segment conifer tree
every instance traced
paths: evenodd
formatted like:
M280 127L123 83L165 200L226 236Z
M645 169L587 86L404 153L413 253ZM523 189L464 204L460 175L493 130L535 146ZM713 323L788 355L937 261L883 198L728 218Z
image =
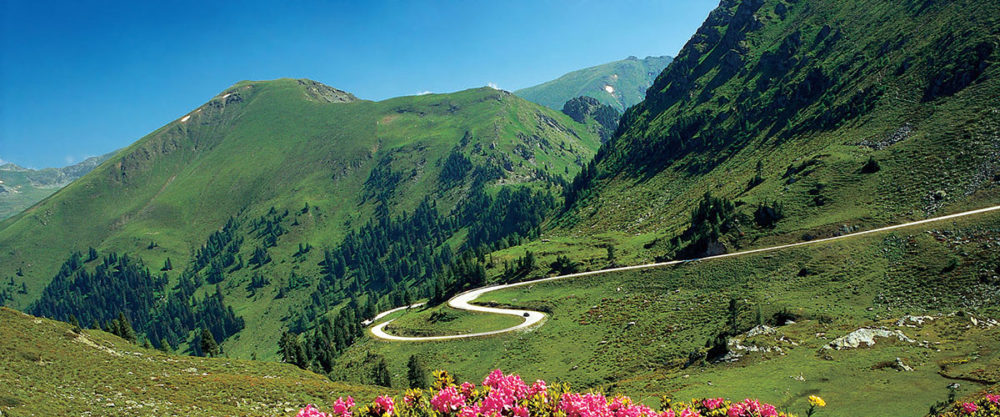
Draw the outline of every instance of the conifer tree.
M384 357L380 359L373 371L373 380L374 384L384 387L391 387L391 375L389 371L387 362Z
M113 325L113 329L117 327L117 332L116 334L132 343L136 343L137 339L136 334L131 324L123 312L119 312L116 325Z
M214 357L219 354L219 347L214 337L211 332L207 329L203 328L201 334L201 345L200 345L203 355Z
M171 348L170 344L169 343L165 338L161 338L158 348L161 351L165 353L169 353Z
M411 355L407 365L408 370L407 375L410 388L427 388L427 381L426 370L422 362L419 357L415 355Z

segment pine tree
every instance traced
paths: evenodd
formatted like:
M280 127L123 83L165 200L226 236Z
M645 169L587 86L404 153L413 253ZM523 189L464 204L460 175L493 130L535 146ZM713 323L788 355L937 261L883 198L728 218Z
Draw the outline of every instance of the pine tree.
M117 330L116 334L132 343L136 343L137 337L135 332L129 320L125 317L124 313L120 312L119 313L117 320L117 322L114 326Z
M161 338L158 348L161 351L165 353L169 353L171 349L171 347L169 343L165 338Z
M290 332L285 332L279 341L279 354L281 354L283 362L293 364L305 370L305 368L308 361L302 345L299 343L297 335Z
M201 345L200 345L203 355L214 357L219 354L219 347L214 337L211 332L207 329L203 328L201 334Z
M380 359L373 371L373 380L374 384L384 387L391 387L391 375L389 371L387 362L384 357Z
M160 270L165 271L169 271L173 269L172 263L170 258L169 257L165 260L163 268Z
M727 327L730 335L735 335L740 333L740 321L739 323L740 310L741 310L737 300L731 297L727 311L728 315L727 320Z
M426 371L419 357L415 355L411 355L407 364L408 370L407 375L410 388L427 388L427 380Z

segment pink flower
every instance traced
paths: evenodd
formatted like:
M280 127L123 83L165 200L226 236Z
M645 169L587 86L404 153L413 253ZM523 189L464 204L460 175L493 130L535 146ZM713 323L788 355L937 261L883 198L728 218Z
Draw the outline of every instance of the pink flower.
M978 409L977 405L974 403L967 402L962 404L962 412L965 414L970 415L976 412Z
M620 396L615 398L614 398L608 406L608 409L613 413L614 417L653 417L655 414L652 409L644 405L635 405L630 398L626 396Z
M506 394L515 396L522 400L527 394L528 388L518 375L512 374L505 376L498 368L484 379L483 385L490 387L491 391L498 390L502 390Z
M995 404L996 404L1000 405L1000 395L990 394L986 394L985 397L986 400Z
M354 400L351 396L347 396L346 400L342 397L338 398L334 403L333 408L333 415L343 417L352 417L351 409L355 404Z
M504 375L500 369L495 369L484 379L483 384L484 385L492 387L494 385L499 383L504 379Z
M394 402L392 398L388 396L384 395L376 398L375 403L376 409L381 416L386 414L391 415L394 413Z
M547 396L547 385L543 380L536 380L530 387L516 374L505 375L501 370L494 370L483 380L483 387L476 391L476 385L467 382L458 386L451 384L431 396L429 407L440 417L535 417L528 407L529 403L548 403L552 397ZM701 411L713 416L721 416L724 411L727 417L780 417L774 406L749 398L730 405L722 398L708 398L692 401L692 407L677 412L668 408L658 414L648 406L634 403L630 397L620 395L610 399L599 393L565 393L560 396L557 404L545 405L542 410L549 414L553 405L557 406L558 414L564 417L702 417ZM353 417L354 398L348 396L339 398L333 403L333 410L330 414L323 413L311 404L300 410L296 417ZM364 408L366 417L397 417L393 397L383 395L377 397L371 405ZM430 412L421 390L409 390L401 399L407 406L400 410L402 414L425 414ZM981 406L974 403L965 403L958 406L962 415L974 415ZM986 394L980 405L1000 404L1000 395Z
M533 396L539 393L547 393L547 385L544 381L539 379L534 382L531 386L528 391L528 396Z
M744 401L732 404L727 412L727 417L777 417L779 414L773 405L762 403L758 400L754 399L745 399ZM719 401L720 406L723 401Z
M560 400L559 408L566 413L566 417L613 417L609 408L607 400L603 395L595 394L578 394L572 393L563 395Z
M465 396L461 394L452 386L441 389L430 401L435 410L442 413L446 413L458 410L465 405Z
M518 400L525 399L528 393L528 387L517 374L504 375L499 369L494 371L484 379L483 385L489 388L488 394L482 401L479 412L484 415L488 415L500 414L505 412L511 410Z
M724 402L724 398L717 398L711 399L707 398L702 401L704 406L710 410L714 410L721 407Z
M687 408L681 412L680 417L701 417L700 413L698 411Z
M760 414L762 410L762 405L758 400L754 399L745 399L743 403L745 410L750 413Z
M479 412L478 407L473 406L469 406L461 409L458 414L458 417L476 417Z
M329 417L326 413L321 412L311 404L308 404L306 407L301 409L295 417Z

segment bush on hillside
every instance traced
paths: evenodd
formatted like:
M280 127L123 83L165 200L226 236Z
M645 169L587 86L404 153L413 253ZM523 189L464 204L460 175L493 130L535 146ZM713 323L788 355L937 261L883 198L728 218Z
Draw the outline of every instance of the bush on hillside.
M682 248L677 255L687 258L718 254L726 252L720 241L720 238L736 226L739 216L735 209L735 205L729 200L723 197L713 197L710 192L706 192L696 208L692 210L688 229L679 237L674 239L672 245Z
M776 202L765 202L758 205L754 213L754 219L756 224L761 227L773 227L779 220L784 219L783 204Z

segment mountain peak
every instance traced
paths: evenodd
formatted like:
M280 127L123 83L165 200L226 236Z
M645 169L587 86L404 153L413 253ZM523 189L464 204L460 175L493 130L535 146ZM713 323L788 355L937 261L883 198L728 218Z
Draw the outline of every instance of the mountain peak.
M246 90L250 90L256 88L293 88L302 90L308 100L329 103L344 103L358 101L357 97L350 93L310 79L278 78L280 79L257 81L245 80L237 83L217 95L217 98L225 99L234 94L241 94Z
M24 168L13 163L9 163L0 164L0 171L10 171L19 172L30 171L30 169Z

